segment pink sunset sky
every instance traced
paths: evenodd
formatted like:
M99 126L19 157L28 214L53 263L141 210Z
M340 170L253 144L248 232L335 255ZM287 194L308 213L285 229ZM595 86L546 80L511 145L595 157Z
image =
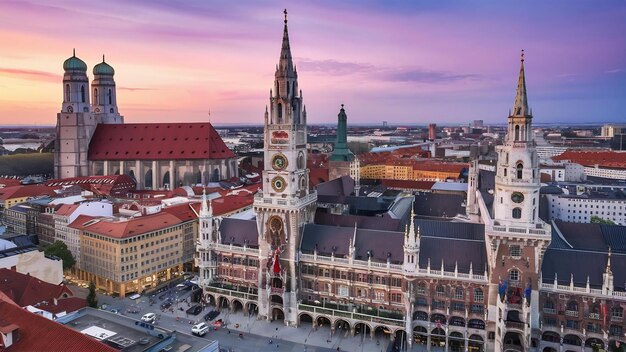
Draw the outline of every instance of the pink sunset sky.
M279 55L283 25L283 8L288 7L291 46L310 123L335 123L340 104L345 104L350 123L379 123L384 120L401 124L454 123L465 124L474 119L503 124L514 99L519 63L520 49L524 48L529 102L537 122L626 122L626 2L622 1L360 1L121 1L23 1L3 0L0 4L0 124L53 125L62 102L62 64L76 47L76 55L87 63L91 80L91 70L106 54L106 61L115 68L119 109L127 122L206 121L211 110L211 121L216 124L251 123L261 125Z

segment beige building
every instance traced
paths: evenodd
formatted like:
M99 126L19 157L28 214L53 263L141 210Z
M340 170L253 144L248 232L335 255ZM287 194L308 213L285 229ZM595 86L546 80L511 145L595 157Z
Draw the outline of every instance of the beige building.
M183 271L183 264L193 260L193 236L197 228L196 216L184 217L165 212L129 219L109 218L98 219L87 216L79 216L68 228L79 231L81 255L76 267L78 278L82 280L94 281L97 287L109 293L116 293L123 297L130 292L140 292L146 288L153 287Z

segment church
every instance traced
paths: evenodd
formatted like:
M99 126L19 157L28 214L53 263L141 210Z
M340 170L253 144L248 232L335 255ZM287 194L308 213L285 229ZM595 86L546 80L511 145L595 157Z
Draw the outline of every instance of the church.
M62 110L57 114L54 168L54 174L57 179L91 176L126 174L136 180L138 189L173 189L177 187L214 182L238 176L236 156L225 144L210 122L186 123L125 123L118 109L113 67L104 60L93 67L93 80L90 86L86 63L74 54L64 62Z
M626 227L594 224L575 224L558 221L546 222L539 217L539 166L527 94L523 52L513 107L507 119L508 129L502 145L498 146L495 171L476 160L471 163L467 198L452 208L451 195L431 194L428 199L418 193L366 188L347 175L308 189L306 113L291 52L285 11L282 44L269 104L264 116L264 153L263 190L255 196L253 211L236 217L215 216L205 194L200 211L196 262L206 303L296 327L327 329L330 335L355 336L392 343L398 351L418 346L429 351L563 352L613 348L624 341L626 296ZM454 219L422 213L422 209L439 207L463 216ZM351 161L346 151L334 158L341 163ZM341 124L346 112L342 109L339 116Z

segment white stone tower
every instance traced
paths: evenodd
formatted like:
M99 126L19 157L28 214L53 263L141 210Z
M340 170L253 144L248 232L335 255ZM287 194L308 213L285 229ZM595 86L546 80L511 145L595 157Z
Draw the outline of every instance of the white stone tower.
M116 87L114 79L114 70L106 61L103 54L103 61L93 67L94 78L91 87L93 100L92 101L92 110L97 123L110 124L120 124L124 122L123 117L119 113L116 100Z
M201 209L198 215L199 223L199 228L197 242L196 241L198 256L195 263L199 268L200 285L204 288L212 281L217 274L217 258L214 252L215 246L218 242L217 230L215 232L214 219L211 205L207 198L205 189L203 191ZM212 303L217 304L217 302Z
M74 55L66 60L63 65L64 70L63 83L63 100L61 112L57 114L56 138L55 147L55 178L65 178L83 176L88 176L88 163L87 156L89 143L97 124L90 110L89 91L89 81L86 73L88 65L76 56L74 51Z
M287 26L287 12L285 9L284 31L281 52L275 75L274 89L270 91L270 110L266 108L264 126L264 151L263 192L258 194L254 202L259 238L260 256L259 293L258 297L259 317L284 320L287 325L297 325L297 272L298 250L304 223L312 222L316 201L316 192L309 192L309 171L306 167L306 149L307 139L306 114L302 102L302 93L298 90L297 71L292 61Z
M489 330L496 331L494 346L486 348L497 352L514 348L525 351L532 351L531 337L537 339L541 336L532 336L533 329L539 328L538 291L541 265L543 256L551 238L551 228L538 217L540 181L536 146L531 128L532 116L527 100L524 65L524 54L522 50L521 64L515 100L512 111L508 119L508 130L503 145L496 148L498 157L495 181L495 191L493 203L494 218L490 219L487 214L483 214L490 275L488 321L495 322L495 326L490 326Z

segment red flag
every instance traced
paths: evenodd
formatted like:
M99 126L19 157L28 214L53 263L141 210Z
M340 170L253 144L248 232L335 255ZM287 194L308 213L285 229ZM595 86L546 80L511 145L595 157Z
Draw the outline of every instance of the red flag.
M273 269L273 273L275 274L279 274L281 270L279 259L280 249L277 248L274 255Z

